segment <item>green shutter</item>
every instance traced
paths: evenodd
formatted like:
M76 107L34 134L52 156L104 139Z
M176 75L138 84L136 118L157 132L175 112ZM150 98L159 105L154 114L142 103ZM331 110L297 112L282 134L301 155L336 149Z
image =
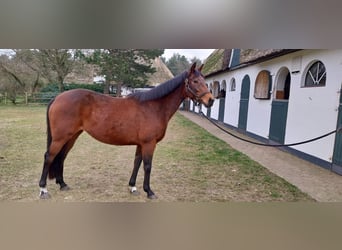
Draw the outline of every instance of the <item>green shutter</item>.
M272 103L271 115L270 124L269 139L278 143L282 144L284 143L286 128L287 115L288 107L288 102L286 101L275 101L275 99Z

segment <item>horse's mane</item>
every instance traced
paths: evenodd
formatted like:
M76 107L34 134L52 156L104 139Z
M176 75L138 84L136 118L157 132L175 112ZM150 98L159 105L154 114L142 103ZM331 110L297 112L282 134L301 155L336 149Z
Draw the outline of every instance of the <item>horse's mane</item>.
M185 80L188 74L188 72L186 71L169 80L152 89L148 91L142 92L137 92L129 95L128 97L131 97L135 98L140 101L146 101L158 99L163 97L167 95L173 91L182 84Z

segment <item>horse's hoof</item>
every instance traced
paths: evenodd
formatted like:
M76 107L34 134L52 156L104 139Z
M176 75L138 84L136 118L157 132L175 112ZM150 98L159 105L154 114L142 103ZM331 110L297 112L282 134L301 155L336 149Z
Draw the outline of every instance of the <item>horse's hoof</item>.
M135 190L136 191L131 191L130 193L135 196L136 196L140 195L139 191Z
M49 193L47 192L41 192L39 196L41 200L42 199L50 199L51 197Z
M148 199L154 200L158 198L155 194L151 194L153 195L147 195Z
M66 186L60 187L61 192L62 191L67 191L71 189L68 185L64 185Z
M136 187L135 186L133 187L129 186L129 191L131 194L136 196L140 194Z

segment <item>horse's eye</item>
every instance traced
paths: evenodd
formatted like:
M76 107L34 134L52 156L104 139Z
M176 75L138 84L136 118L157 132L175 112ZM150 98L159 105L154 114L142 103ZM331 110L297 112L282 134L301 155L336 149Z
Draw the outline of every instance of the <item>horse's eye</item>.
M199 80L194 80L194 84L195 82L197 85L198 81Z

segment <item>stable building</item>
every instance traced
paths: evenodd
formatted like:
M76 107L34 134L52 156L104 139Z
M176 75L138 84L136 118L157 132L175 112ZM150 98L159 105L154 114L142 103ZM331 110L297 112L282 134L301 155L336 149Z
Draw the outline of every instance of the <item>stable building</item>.
M192 102L189 109L197 113L201 111L211 118L220 122L224 125L267 143L290 144L308 140L338 129L339 131L314 142L282 148L300 157L342 175L342 96L341 92L342 84L342 50L299 50L277 49L260 50L250 49L221 49L215 51L207 59L203 69L208 87L216 98L214 105L208 110L204 106L196 107Z

